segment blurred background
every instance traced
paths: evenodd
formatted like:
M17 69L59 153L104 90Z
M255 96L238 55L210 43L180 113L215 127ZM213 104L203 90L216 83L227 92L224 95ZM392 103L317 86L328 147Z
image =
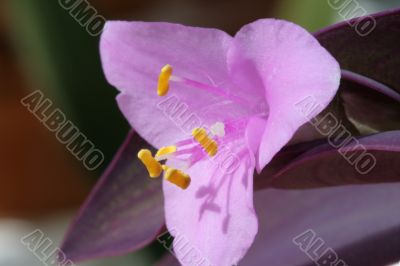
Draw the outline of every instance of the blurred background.
M100 64L98 48L99 37L92 36L55 0L0 0L0 181L0 266L34 266L43 264L20 243L20 238L39 227L57 246L71 219L127 134L129 127L117 108L115 100L116 92L105 80ZM137 0L88 0L99 14L109 20L133 20L177 22L189 25L221 28L232 35L243 25L259 18L272 17L293 21L312 32L344 19L330 7L327 0L171 0L155 0L151 1ZM88 171L29 110L20 103L21 99L39 88L59 109L105 154L105 161L97 171ZM153 265L156 259L160 257L162 250L155 244L138 252L121 257L85 263L81 265ZM400 6L400 0L358 0L359 4L369 13Z

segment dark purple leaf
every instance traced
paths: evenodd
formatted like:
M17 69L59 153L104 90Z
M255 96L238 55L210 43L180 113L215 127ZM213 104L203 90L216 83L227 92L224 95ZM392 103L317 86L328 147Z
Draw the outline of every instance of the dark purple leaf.
M275 155L273 159L263 170L260 176L257 176L256 179L261 178L271 178L275 175L286 166L289 164L302 154L320 145L324 144L327 141L323 139L319 139L317 140L294 144L295 145L290 145L283 147L281 151Z
M171 253L167 253L162 257L160 261L157 262L155 266L179 266L181 265L175 257Z
M354 123L363 134L365 132L399 130L400 128L400 94L386 86L385 85L361 75L348 71L342 71L342 79L341 83L340 96L347 115Z
M349 265L377 266L386 265L400 260L400 183L395 183L370 185L338 187L290 191L290 190L267 189L255 192L255 205L259 220L259 232L253 245L243 260L239 265L263 266L268 265L317 265L292 241L295 237L310 229L316 233L314 241L319 237L324 241L323 247L315 252L319 255L329 247L336 252L339 258ZM331 171L325 174L330 175Z
M346 70L342 70L341 72L342 76L341 75L342 80L354 83L361 87L362 85L363 87L361 92L367 91L365 92L367 92L371 90L376 92L381 95L384 95L398 103L400 103L400 94L383 84L377 81L371 79L365 76ZM347 91L347 86L343 90Z
M388 266L388 265L399 261L400 257L400 251L399 247L400 241L400 224L387 229L377 234L372 235L344 246L338 249L341 258L345 260L348 265L357 265L374 266L381 265ZM365 254L371 254L366 257Z
M268 168L262 172L260 176L255 179L255 187L259 189L267 187L272 187L292 189L299 189L356 184L364 184L388 182L400 182L400 131L390 131L373 135L358 138L357 141L352 141L345 145L341 145L342 141L336 142L337 148L328 143L320 145L304 153L292 160L286 165L278 171L272 172L268 172ZM349 161L346 160L339 150L345 153ZM376 159L376 164L370 163L369 159ZM372 155L365 155L364 148Z
M139 136L131 132L107 169L89 196L69 230L64 240L62 247L68 258L75 262L98 257L118 255L141 248L153 240L163 225L164 221L161 181L149 179L145 168L141 165L136 156L139 149L146 145Z
M329 114L327 113L334 115L338 122L342 124L355 135L358 135L359 133L352 123L349 121L338 93L328 106L320 113L316 116L318 120ZM326 137L319 132L312 124L306 123L297 130L295 134L287 145L288 146L301 143L306 143L312 141L325 139Z
M342 77L339 92L329 105L316 117L319 119L330 113L355 136L364 135L378 132L396 130L400 129L400 94L381 83L361 75L346 70L342 70ZM318 132L312 124L307 123L298 130L288 145L290 145L317 140L327 139L326 137Z
M400 77L399 73L400 59L400 9L378 13L362 19L357 18L347 22L342 22L319 31L315 35L320 42L338 61L342 69L348 70L366 76L387 85L400 93ZM375 27L370 33L364 36L360 35L359 33L363 34L368 33L370 28L366 27L364 31L362 27L367 25L368 21L372 27L376 21Z

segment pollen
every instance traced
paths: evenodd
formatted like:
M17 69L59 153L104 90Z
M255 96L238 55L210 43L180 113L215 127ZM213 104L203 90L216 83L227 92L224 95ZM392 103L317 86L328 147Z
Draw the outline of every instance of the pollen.
M215 156L218 150L218 145L216 141L209 137L205 129L203 128L196 128L192 131L192 135L196 141L200 144L204 151L211 157Z
M177 169L166 167L165 168L166 170L165 175L165 179L170 182L183 189L186 189L190 184L191 180L189 176L183 172Z
M177 147L174 145L170 145L172 146L168 146L160 148L157 152L155 156L156 157L163 157L167 155L171 154L177 151Z
M157 94L160 96L164 96L168 93L169 87L169 81L172 74L172 66L171 66L168 64L162 68L160 73L159 76L157 90Z
M152 155L150 150L146 149L141 149L138 153L138 155L137 155L140 160L145 166L146 167L150 177L153 178L159 177L162 171L163 170L161 165Z

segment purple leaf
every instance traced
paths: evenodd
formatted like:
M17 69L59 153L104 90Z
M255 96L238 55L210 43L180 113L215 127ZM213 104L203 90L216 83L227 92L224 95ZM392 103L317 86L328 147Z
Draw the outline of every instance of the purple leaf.
M335 143L340 150L327 143L318 146L304 153L292 160L285 166L271 175L271 172L261 173L261 177L255 179L255 187L259 189L267 187L272 187L294 189L299 189L356 184L363 184L387 182L396 182L400 181L400 164L398 163L400 159L400 131L391 131L382 133L358 138L345 145L341 145L340 141ZM365 155L364 148L366 149L369 155ZM345 158L339 151L346 153ZM373 165L373 161L368 160L376 160L376 164ZM346 156L350 161L345 160Z
M330 113L354 135L365 135L378 132L396 130L400 129L400 97L399 93L383 84L362 75L346 70L342 70L341 84L338 95L335 98L324 111L317 115L317 118L321 118ZM318 140L326 139L326 137L318 132L312 124L308 123L299 128L289 145Z
M346 245L338 249L341 258L345 260L348 265L363 265L367 266L369 265L373 266L382 265L388 266L389 264L394 265L394 263L399 261L400 257L400 243L399 239L400 231L400 224L387 229L384 229L380 232L362 239ZM369 256L365 256L364 254L370 254Z
M326 243L317 253L321 254L328 247L333 248L339 258L349 265L358 265L369 266L386 265L400 259L400 216L397 211L400 207L400 184L379 184L378 185L354 186L292 191L288 190L267 189L255 193L255 202L260 224L260 230L255 242L239 265L263 266L268 265L317 265L292 241L295 237L310 229L315 232L314 242L319 237ZM160 266L175 266L179 265L176 259L168 253L155 265Z
M172 254L168 253L167 253L157 262L155 266L179 266L181 265L176 258Z
M386 85L400 92L400 76L398 72L400 64L400 44L400 9L372 14L370 18L367 17L362 20L354 19L349 22L343 22L326 28L316 33L315 36L320 42L336 59L340 64L341 68L369 77ZM369 19L371 28L376 21L375 28L368 34L362 37L358 32L364 33L368 33L369 29L367 28L362 32L362 27Z
M137 134L130 132L124 143L82 207L77 217L71 226L64 240L62 247L68 258L75 262L98 257L117 255L138 249L146 245L153 240L164 223L164 216L162 199L161 180L149 180L145 169L140 163L136 156L138 149L146 145Z
M259 191L255 194L255 204L260 224L260 229L254 244L242 261L240 265L262 266L267 265L316 265L300 247L293 243L293 239L309 229L313 230L316 234L311 244L319 237L324 241L324 246L315 252L319 255L329 247L336 252L339 258L349 265L357 265L370 266L386 265L400 259L400 213L400 185L391 183L360 186L352 186L291 191L287 190L268 189ZM307 253L313 255L310 248ZM328 170L327 175L332 174Z
M313 148L317 147L323 144L327 141L323 139L319 139L313 141L298 143L293 145L285 146L273 159L264 169L260 175L255 177L255 181L257 182L259 178L267 178L267 179L271 178L275 175L286 166L289 164L302 154Z
M341 124L354 135L359 135L359 131L349 120L347 116L342 102L338 93L328 106L320 113L316 117L317 120L322 119L329 114L334 116L340 124ZM290 141L286 146L290 146L305 143L309 143L305 145L310 146L310 142L317 141L317 140L322 141L327 137L322 134L310 123L306 123L297 130L295 134ZM343 81L342 79L340 90L343 90Z
M384 95L397 102L398 103L400 103L400 94L383 84L379 82L362 75L346 70L342 70L342 80L354 83L360 86L364 86L363 91L371 91L369 90L375 91L380 94ZM343 89L346 90L346 87Z
M400 94L386 86L385 85L361 75L348 71L342 71L342 77L340 95L347 115L354 123L362 133L373 130L378 131L387 131L400 129Z

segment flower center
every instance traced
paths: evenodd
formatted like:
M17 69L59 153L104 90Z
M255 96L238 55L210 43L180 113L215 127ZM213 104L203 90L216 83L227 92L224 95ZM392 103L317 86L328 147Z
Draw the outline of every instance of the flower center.
M192 129L192 138L180 141L173 145L160 148L153 157L151 150L143 149L138 152L138 158L145 166L151 178L158 178L164 171L164 178L168 181L185 190L190 184L191 180L189 175L184 172L186 170L197 162L208 156L210 158L216 156L219 150L219 146L227 142L234 141L241 134L243 127L242 123L246 119L239 119L235 121L224 122L216 122L210 128L209 132L203 127ZM224 98L238 104L249 105L245 100L235 96L227 94L225 90L192 80L172 75L172 67L166 64L161 70L158 81L157 92L158 96L166 96L170 87L170 81L182 83L189 86ZM179 169L170 167L162 163L171 158L177 164ZM225 136L226 129L230 133L228 137Z
M211 127L212 129L209 134L204 128L197 128L193 129L192 134L193 139L189 139L181 141L173 145L160 148L154 156L152 154L150 150L145 149L139 150L138 157L145 166L151 178L158 178L164 170L165 173L165 179L183 189L186 189L190 183L190 177L181 170L162 165L161 162L170 159L174 159L183 162L180 169L186 169L203 158L205 153L210 157L214 157L218 151L218 144L214 137L224 137L224 123L218 122Z

